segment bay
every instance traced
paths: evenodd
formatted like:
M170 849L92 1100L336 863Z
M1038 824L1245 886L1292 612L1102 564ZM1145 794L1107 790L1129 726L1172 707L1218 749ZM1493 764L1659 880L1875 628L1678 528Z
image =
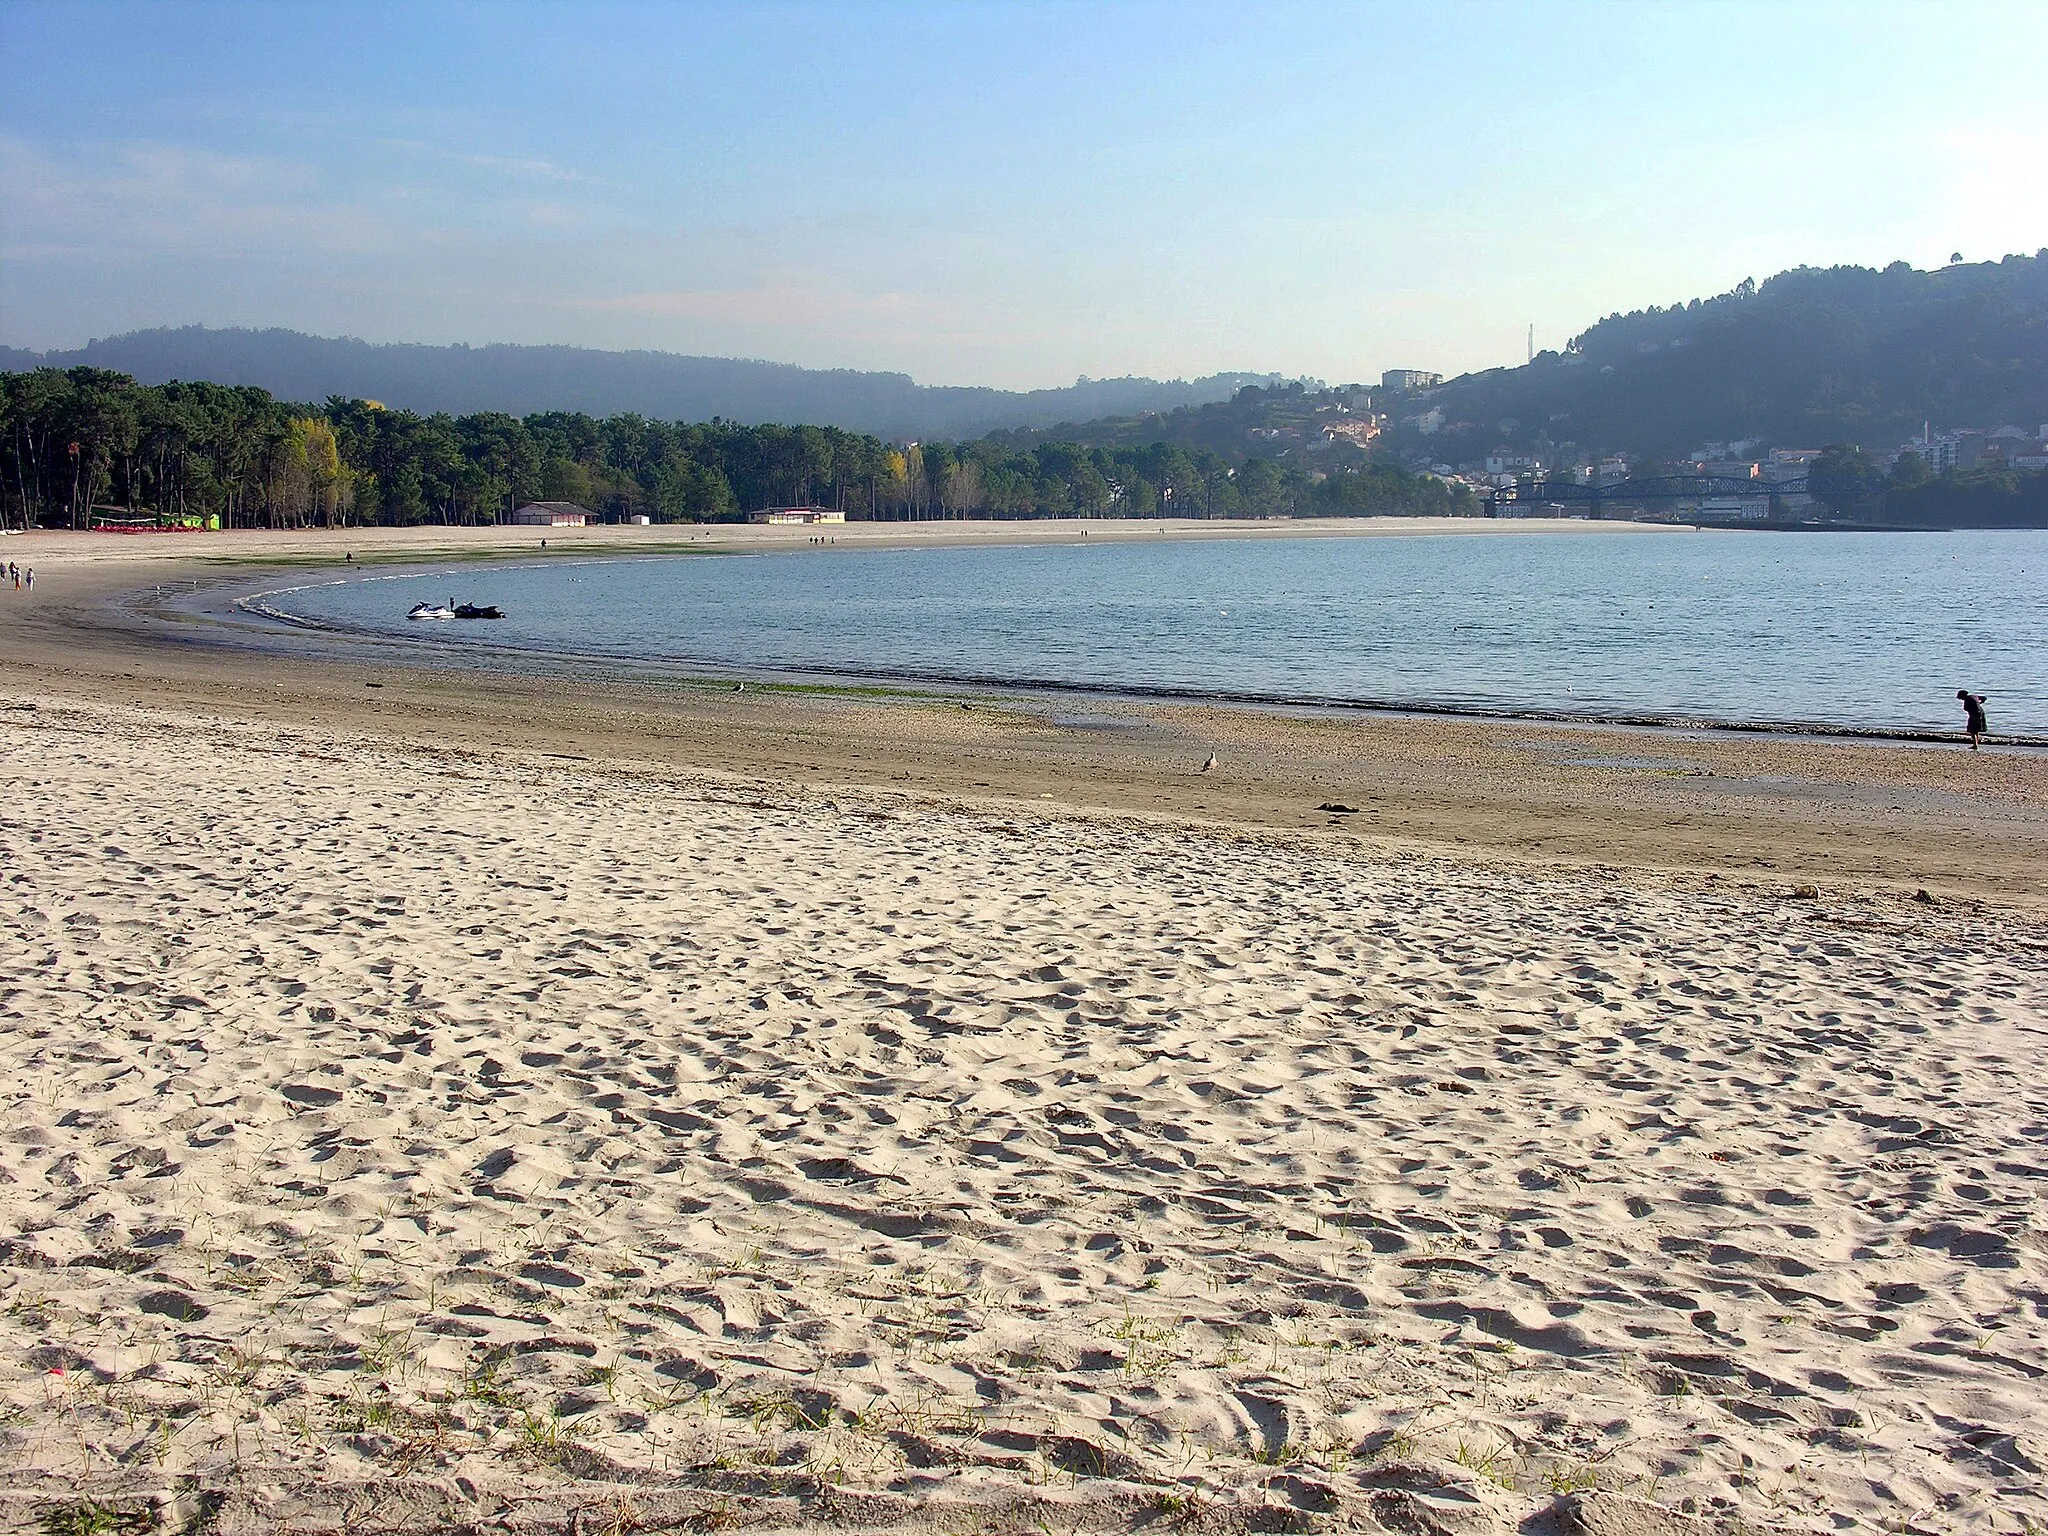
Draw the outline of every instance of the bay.
M764 554L553 561L306 586L267 600L304 621L446 651L467 648L771 671L1619 718L1689 719L1854 730L1955 730L1958 687L1988 694L1995 732L2048 734L2048 530L1833 535L1729 532L1638 534L1608 532L1295 539L1230 539L863 551L822 546ZM504 621L425 625L404 619L413 601L443 597L502 606Z

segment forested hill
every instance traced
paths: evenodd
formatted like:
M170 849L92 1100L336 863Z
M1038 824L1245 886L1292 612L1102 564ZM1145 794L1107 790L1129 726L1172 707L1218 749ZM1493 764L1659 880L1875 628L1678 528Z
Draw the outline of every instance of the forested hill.
M1530 365L1459 377L1432 394L1426 404L1442 411L1443 430L1425 439L1411 425L1400 433L1404 445L1454 462L1477 457L1499 442L1525 447L1543 438L1593 453L1622 452L1668 460L1704 443L1754 438L1773 447L1895 446L1930 420L1936 428L2015 424L2033 428L2048 420L2048 250L2039 255L1923 271L1899 261L1881 271L1857 267L1799 268L1713 298L1607 317L1572 341L1565 353L1543 353Z
M805 423L894 438L964 438L999 429L1045 426L1058 421L1156 411L1229 398L1242 384L1270 382L1270 374L1220 374L1190 382L1130 378L1080 381L1071 387L1020 392L971 387L919 386L906 374L812 369L774 363L649 352L612 352L569 347L381 345L287 331L184 328L141 331L93 342L76 351L42 354L0 346L0 371L83 365L117 371L147 385L179 380L257 386L282 399L366 398L423 414L581 412L597 416L631 413L667 420Z
M1239 516L1441 514L1475 510L1467 488L1331 449L1314 471L1299 459L1245 458L1157 443L1113 448L1058 441L1015 449L994 438L897 444L831 427L664 422L629 412L601 419L577 412L426 414L331 395L321 404L282 402L259 387L181 381L145 387L126 374L84 366L0 374L0 527L494 524L526 500L569 500L606 518L647 517L659 522L733 520L754 509L791 504L831 506L854 518Z
M1072 443L1091 448L1121 449L1163 443L1186 451L1215 453L1234 463L1251 456L1285 459L1310 446L1323 447L1327 428L1350 431L1369 413L1377 392L1360 384L1331 387L1314 380L1304 379L1261 385L1247 385L1228 399L1180 406L1172 410L1110 415L1087 421L1063 421L1049 427L1015 429L990 435L1009 448L1026 449L1045 443Z

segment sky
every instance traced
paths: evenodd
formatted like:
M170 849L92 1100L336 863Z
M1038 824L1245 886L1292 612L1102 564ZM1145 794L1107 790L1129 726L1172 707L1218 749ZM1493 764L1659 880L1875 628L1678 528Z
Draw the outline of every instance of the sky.
M569 343L901 371L924 383L1043 387L1094 377L1260 370L1350 383L1398 366L1459 372L1523 361L1528 327L1551 348L1606 314L1712 294L1791 266L1988 259L2048 247L2048 6L1832 4L1204 4L948 4L262 3L0 2L0 343L44 349L156 325L273 326L380 341Z

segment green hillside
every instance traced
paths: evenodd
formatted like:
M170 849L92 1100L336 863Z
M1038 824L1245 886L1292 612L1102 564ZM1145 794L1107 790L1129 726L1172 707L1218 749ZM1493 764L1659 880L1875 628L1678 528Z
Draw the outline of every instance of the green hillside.
M1165 444L1186 451L1216 453L1236 464L1248 457L1280 458L1324 440L1324 428L1364 412L1375 392L1359 385L1333 388L1308 379L1241 387L1227 400L1185 405L1168 410L1062 422L1046 428L997 431L984 440L1009 449L1030 449L1046 443L1071 443L1091 448L1120 449Z
M1574 339L1563 353L1545 353L1526 366L1462 376L1432 393L1426 405L1441 411L1441 430L1425 436L1409 407L1395 437L1402 450L1453 463L1476 459L1501 442L1522 449L1571 444L1585 454L1625 453L1651 459L1674 459L1702 443L1757 439L1762 447L1896 446L1930 420L1937 429L2011 423L2033 428L2048 420L2048 250L2040 255L1921 271L1899 261L1881 271L1858 267L1799 268L1713 298L1607 317Z

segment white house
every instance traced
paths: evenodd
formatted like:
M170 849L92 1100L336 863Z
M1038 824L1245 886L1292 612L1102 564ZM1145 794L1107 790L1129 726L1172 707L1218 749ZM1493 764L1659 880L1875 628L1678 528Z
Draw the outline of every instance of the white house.
M1938 436L1924 433L1921 439L1904 444L1892 457L1893 462L1908 452L1918 455L1931 474L1939 475L1957 467L1963 441L1960 434L1949 433Z
M522 504L510 514L507 520L512 525L554 527L583 527L590 521L592 514L575 504L561 501L541 501Z
M807 525L842 524L847 520L841 511L812 507L782 507L765 509L749 514L749 521L755 524L776 525Z

